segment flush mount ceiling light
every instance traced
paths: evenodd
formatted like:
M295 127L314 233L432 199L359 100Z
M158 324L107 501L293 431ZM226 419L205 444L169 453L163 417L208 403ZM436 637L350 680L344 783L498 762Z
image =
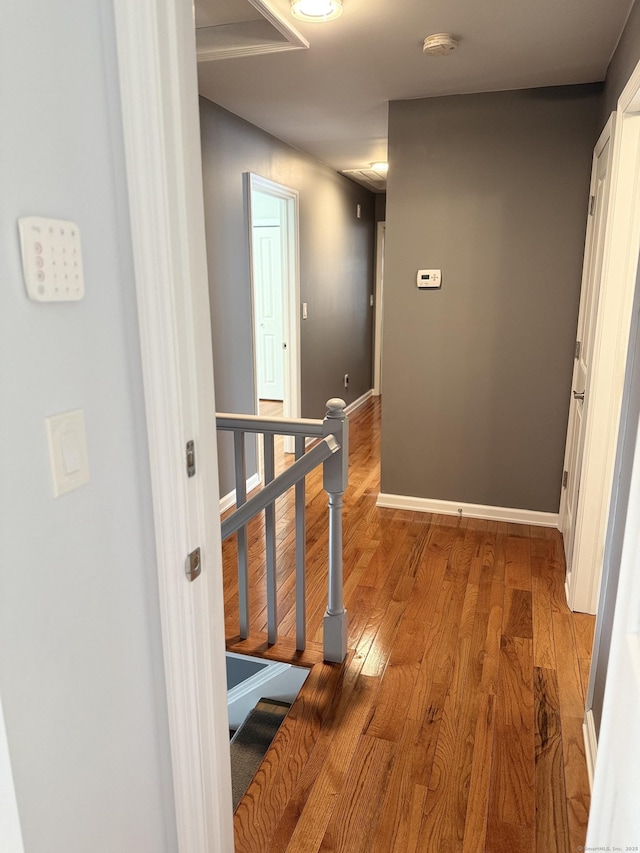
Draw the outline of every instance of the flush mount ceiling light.
M423 51L426 55L435 56L444 56L454 51L458 45L458 40L446 32L429 35L424 41L423 46Z
M307 22L323 22L332 20L338 18L342 13L342 0L291 0L291 11L294 17Z

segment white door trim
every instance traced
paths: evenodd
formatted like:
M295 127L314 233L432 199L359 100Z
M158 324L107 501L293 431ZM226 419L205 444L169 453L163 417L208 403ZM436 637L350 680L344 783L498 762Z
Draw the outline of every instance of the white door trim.
M640 67L639 63L620 98L614 123L610 197L593 363L590 385L591 404L587 416L581 485L581 496L577 514L573 564L578 575L569 604L572 609L590 613L596 613L612 486L612 479L618 435L633 300L640 247L640 113Z
M233 838L226 691L213 687L225 682L224 630L216 434L203 208L194 24L189 0L114 0L128 184L151 469L158 577L179 853L225 853L233 848ZM185 577L185 557L197 546L201 547L203 568L201 577L190 584ZM184 449L187 438L195 440L197 473L191 480L185 476Z
M374 301L375 305L374 332L374 371L373 394L377 396L381 394L382 352L383 308L384 253L386 233L386 221L377 222L376 231L376 254L375 287Z
M284 301L285 308L284 331L287 343L287 355L284 360L284 390L283 413L285 418L301 418L300 302L299 241L299 191L249 172L245 174L245 186L248 217L247 221L249 242L251 287L251 317L252 329L255 403L255 412L259 411L257 380L255 317L252 245L252 225L251 192L255 190L285 201L285 218L282 229L286 244L283 253L283 266L286 281ZM285 440L285 451L294 452L293 439Z
M618 571L618 583L611 623L610 648L607 663L601 717L597 745L593 730L591 750L596 755L591 804L585 849L624 849L628 838L634 844L640 837L640 815L637 802L637 792L640 785L640 733L637 722L640 705L640 575L637 568L640 563L640 434L638 428L638 351L638 301L640 297L640 284L636 283L634 309L629 345L628 366L623 397L622 418L616 463L616 479L605 552L605 562L611 575ZM600 643L597 630L593 661L600 671ZM595 671L592 666L588 702L594 694ZM592 709L588 706L585 724L586 730L593 721Z

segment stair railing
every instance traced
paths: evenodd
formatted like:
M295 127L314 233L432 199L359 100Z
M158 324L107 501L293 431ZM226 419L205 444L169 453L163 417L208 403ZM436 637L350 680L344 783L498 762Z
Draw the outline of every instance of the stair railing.
M333 398L327 402L327 413L324 420L271 418L223 413L216 414L217 429L234 432L234 444L236 496L236 510L222 522L222 540L237 532L240 638L248 639L250 619L247 522L261 511L265 512L265 549L266 559L268 644L276 643L278 635L278 611L276 577L276 549L275 500L291 487L295 487L296 649L304 650L306 641L305 476L319 465L323 464L323 486L328 495L329 517L328 574L328 602L323 621L323 652L325 661L342 662L347 654L347 615L343 601L342 525L343 495L348 483L348 422L343 399ZM265 486L247 501L245 438L246 433L263 434L264 474ZM275 478L274 439L276 435L293 436L295 440L295 462ZM318 443L306 452L306 438L319 439Z

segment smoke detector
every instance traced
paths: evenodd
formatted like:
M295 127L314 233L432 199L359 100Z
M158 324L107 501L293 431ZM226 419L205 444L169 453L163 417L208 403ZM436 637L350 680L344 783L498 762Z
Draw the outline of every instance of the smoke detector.
M448 33L439 33L428 36L424 41L423 46L423 53L432 56L444 56L454 51L458 45L458 40Z

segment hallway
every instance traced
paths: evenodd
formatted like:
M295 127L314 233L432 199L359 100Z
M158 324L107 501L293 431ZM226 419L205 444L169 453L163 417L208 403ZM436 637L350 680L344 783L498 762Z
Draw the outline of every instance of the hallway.
M252 638L238 641L235 536L223 546L227 645L234 650L312 665L312 672L235 815L236 850L248 853L322 851L395 853L457 851L502 853L572 851L584 844L589 796L581 728L595 618L569 612L564 598L564 564L561 537L555 529L382 509L374 506L379 488L380 400L374 397L351 418L350 483L344 506L345 603L349 614L349 654L343 667L321 663L321 625L326 602L326 499L318 470L307 481L308 649L301 655L295 653L292 497L282 498L277 512L280 642L267 649L262 520L256 518L249 526Z

